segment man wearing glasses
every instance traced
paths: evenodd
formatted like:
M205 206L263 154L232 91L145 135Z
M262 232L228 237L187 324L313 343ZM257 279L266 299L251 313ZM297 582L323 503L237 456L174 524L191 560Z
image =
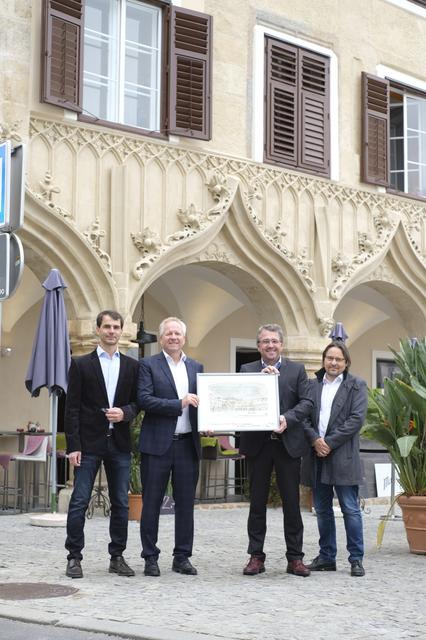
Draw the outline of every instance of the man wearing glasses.
M359 449L359 433L366 415L367 405L367 389L365 381L350 374L349 369L351 361L348 349L342 341L334 341L325 348L322 358L323 366L316 374L317 380L313 382L313 396L314 404L310 418L305 424L305 433L312 447L311 454L303 460L302 483L313 487L313 497L319 531L319 554L309 566L311 571L336 571L336 529L333 508L333 495L335 489L343 515L352 576L359 577L366 575L362 564L364 552L362 521L358 495L358 490L362 477Z
M301 456L307 453L309 446L304 434L303 421L311 412L312 401L310 399L309 382L303 365L289 360L281 355L283 347L283 330L278 324L265 324L260 327L257 334L257 347L262 359L241 366L240 372L262 372L279 376L280 423L275 431L241 432L239 451L247 457L250 494L250 508L248 520L248 530L249 542L248 551L250 558L243 571L244 575L256 575L265 572L265 562L264 543L266 532L266 513L272 470L275 469L278 487L283 504L284 526L284 534L286 545L287 573L304 577L309 576L310 571L303 563L303 524L300 511L299 490Z

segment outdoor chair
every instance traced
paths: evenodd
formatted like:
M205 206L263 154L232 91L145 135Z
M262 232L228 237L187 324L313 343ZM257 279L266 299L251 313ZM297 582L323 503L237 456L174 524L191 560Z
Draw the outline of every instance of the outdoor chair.
M10 460L16 462L14 497L15 495L14 510L16 511L19 500L21 513L24 509L28 510L40 501L40 487L44 485L44 497L45 507L47 507L48 492L47 485L48 469L47 458L48 436L38 435L27 435L25 438L25 444L22 454L13 454ZM40 482L39 465L44 463L44 482Z
M229 435L222 435L213 437L201 437L202 451L202 458L200 488L200 500L221 500L228 501L230 490L234 490L235 494L243 496L244 492L245 476L245 457L231 444ZM240 473L230 477L230 461L232 460L240 465Z

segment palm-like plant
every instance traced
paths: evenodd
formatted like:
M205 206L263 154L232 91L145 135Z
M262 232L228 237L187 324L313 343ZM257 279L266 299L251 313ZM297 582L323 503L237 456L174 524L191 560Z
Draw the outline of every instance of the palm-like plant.
M404 339L400 341L400 352L392 350L399 370L394 380L385 379L384 391L375 389L369 391L369 403L366 421L362 433L366 437L381 443L388 451L399 473L399 481L404 493L408 496L415 495L426 495L426 338L415 340Z

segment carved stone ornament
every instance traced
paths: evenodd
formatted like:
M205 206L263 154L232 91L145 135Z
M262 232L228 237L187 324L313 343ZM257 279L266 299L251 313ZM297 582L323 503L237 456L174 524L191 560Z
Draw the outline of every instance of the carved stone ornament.
M87 240L101 260L104 264L108 273L112 276L112 268L111 259L108 253L102 250L100 246L101 237L102 238L106 236L106 232L100 229L100 222L98 216L95 220L84 234Z
M213 243L209 245L209 250L200 256L200 262L208 261L225 263L230 264L231 260L230 255L225 251L221 249L217 243Z
M226 185L226 181L222 173L218 171L214 171L211 175L208 183L207 184L208 189L212 195L215 202L218 202L229 194L228 189Z
M329 334L334 325L334 321L333 318L325 318L322 317L318 318L319 329L322 336L327 337Z
M0 123L0 141L11 140L11 141L22 142L22 137L18 131L22 128L23 122L22 120L18 120L12 123Z
M316 291L316 286L311 273L313 265L313 260L310 260L308 256L308 247L303 247L298 254L288 249L284 244L284 240L286 235L286 231L282 229L282 224L280 220L274 229L265 231L264 233L265 237L274 247L280 251L287 261L291 263L292 265L301 276L309 291L313 293Z
M43 180L38 183L41 189L40 193L41 197L45 200L46 204L49 206L53 205L53 194L55 193L57 194L61 192L61 189L57 186L54 185L53 181L53 177L51 173L47 171Z

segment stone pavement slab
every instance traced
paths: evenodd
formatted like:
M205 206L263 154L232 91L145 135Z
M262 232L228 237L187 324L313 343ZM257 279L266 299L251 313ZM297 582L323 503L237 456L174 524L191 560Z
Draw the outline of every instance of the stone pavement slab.
M269 509L266 546L266 572L259 576L242 576L242 569L247 559L246 508L196 509L195 523L196 527L193 562L199 572L199 576L182 576L171 571L174 518L169 515L161 516L159 544L162 550L159 562L162 574L160 578L144 577L140 550L138 523L129 523L129 541L125 556L136 572L135 578L124 578L108 572L108 520L100 515L86 522L86 546L83 563L84 579L72 581L65 576L64 529L31 527L26 515L0 517L0 582L43 582L77 587L79 591L72 596L37 600L13 601L0 600L0 616L151 640L334 640L399 639L414 638L426 640L426 557L409 553L402 521L387 523L383 547L379 552L376 547L376 533L380 515L386 512L386 506L372 505L370 513L364 516L366 550L364 578L352 578L349 574L342 517L337 519L339 552L337 573L313 573L308 579L285 574L286 565L282 531L282 511ZM311 560L317 553L316 517L304 511L306 561Z

